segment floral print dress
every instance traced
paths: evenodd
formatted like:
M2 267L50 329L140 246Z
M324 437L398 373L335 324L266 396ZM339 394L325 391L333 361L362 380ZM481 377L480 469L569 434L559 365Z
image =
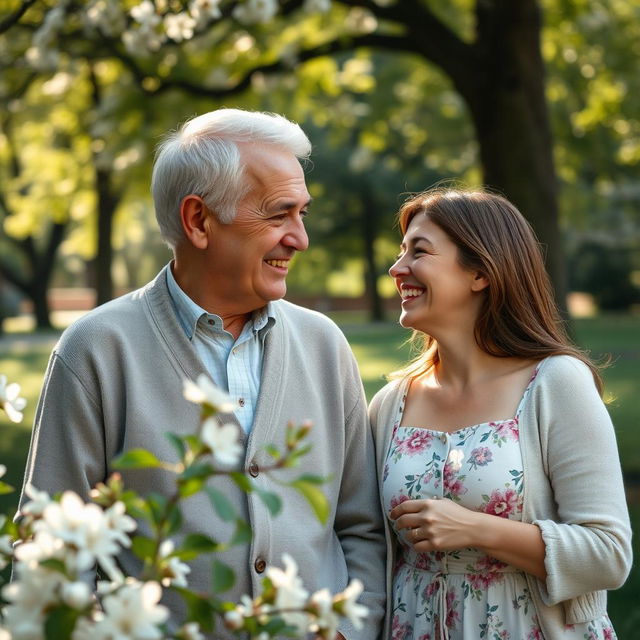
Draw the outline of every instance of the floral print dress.
M397 559L393 577L391 640L544 640L523 571L471 548L447 552L416 553L406 536L406 531L397 532ZM418 427L400 426L404 405L403 400L394 426L383 474L383 497L387 513L405 499L448 498L468 508L506 518L521 520L523 504L523 468L519 442L519 415L536 375L536 370L521 400L515 418L471 426L449 433ZM566 639L612 640L616 637L607 615L594 622L564 627Z

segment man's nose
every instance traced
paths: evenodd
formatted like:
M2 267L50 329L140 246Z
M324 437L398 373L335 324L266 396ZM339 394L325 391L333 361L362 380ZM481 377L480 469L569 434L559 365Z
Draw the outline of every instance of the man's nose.
M288 247L290 247L298 251L303 251L307 249L309 245L309 241L302 217L299 217L291 223L291 226L284 237L283 236L282 244Z

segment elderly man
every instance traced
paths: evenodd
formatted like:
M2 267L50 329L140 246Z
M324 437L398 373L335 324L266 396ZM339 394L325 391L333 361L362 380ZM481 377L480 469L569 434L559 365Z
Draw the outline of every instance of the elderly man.
M339 638L373 640L379 635L384 601L384 547L376 488L374 457L362 387L352 354L341 332L324 316L280 300L286 294L286 278L294 255L309 246L304 224L310 201L300 160L310 154L310 142L298 126L278 115L224 109L198 116L167 137L158 150L151 186L159 227L175 258L144 288L95 309L66 330L51 356L39 405L25 482L51 492L70 488L86 496L92 486L110 476L110 460L129 448L144 447L165 460L174 456L164 432L190 433L198 423L199 409L182 397L183 380L205 374L238 401L237 424L244 436L245 467L261 488L274 490L284 497L282 512L274 518L255 494L245 495L227 478L216 479L217 487L231 499L253 530L251 544L235 546L221 558L235 569L236 584L224 597L236 601L242 593L257 594L266 565L282 565L282 553L287 552L297 561L306 589L342 590L351 578L359 578L366 587L360 601L371 609L363 628L357 631L346 619L340 627ZM302 497L277 485L260 469L269 461L262 448L271 443L284 450L285 425L310 420L312 451L302 460L310 472L332 478L323 488L331 505L327 527L317 521ZM183 504L184 531L205 532L219 540L230 539L233 525L218 518L207 498L198 493ZM172 479L163 471L125 472L125 483L140 492L171 492ZM207 559L193 565L189 585L199 591L208 589L210 569ZM135 557L125 552L121 561L127 572L137 572ZM227 637L218 629L215 638Z

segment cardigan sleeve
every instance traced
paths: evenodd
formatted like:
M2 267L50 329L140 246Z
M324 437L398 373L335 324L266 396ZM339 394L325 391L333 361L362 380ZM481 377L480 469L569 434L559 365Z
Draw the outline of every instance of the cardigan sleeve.
M104 479L106 472L106 462L103 421L97 396L89 392L88 381L77 375L58 351L54 351L50 359L37 409L25 474L25 488L28 484L52 494L69 489L78 493L86 499L94 484ZM23 486L22 504L27 500Z
M541 591L546 604L553 605L589 592L619 588L624 582L631 568L631 532L621 470L612 422L595 386L591 372L585 364L575 358L561 356L550 359L537 393L538 424L543 454L557 509L557 518L533 521L540 527L546 549L545 565L547 571L546 588Z

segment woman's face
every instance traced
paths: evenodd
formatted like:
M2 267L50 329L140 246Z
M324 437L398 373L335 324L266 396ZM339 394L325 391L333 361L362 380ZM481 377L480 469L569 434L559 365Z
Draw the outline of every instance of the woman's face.
M442 330L461 322L463 327L475 323L481 299L479 292L487 286L487 280L477 272L466 269L460 265L458 248L444 231L423 213L419 213L413 218L402 241L400 254L389 272L402 299L400 322L402 326L419 330L435 337Z

